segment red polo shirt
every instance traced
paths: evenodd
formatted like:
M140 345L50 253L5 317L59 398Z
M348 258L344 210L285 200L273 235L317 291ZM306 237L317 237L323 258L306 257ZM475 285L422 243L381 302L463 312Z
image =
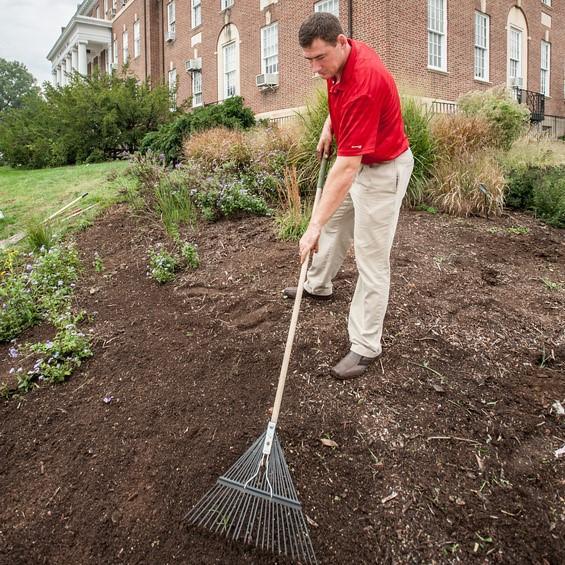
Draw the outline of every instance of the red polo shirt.
M328 98L332 129L336 138L338 156L355 156L362 155L362 164L369 164L392 160L408 149L409 145L404 129L398 92L393 78L375 51L363 43L355 40L348 40L351 46L351 50L343 70L340 82L336 82L332 79L328 80Z

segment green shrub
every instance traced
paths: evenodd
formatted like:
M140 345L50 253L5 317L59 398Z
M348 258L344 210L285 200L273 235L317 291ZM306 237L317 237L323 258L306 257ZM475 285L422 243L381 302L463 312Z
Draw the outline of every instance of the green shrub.
M429 179L435 158L436 144L431 132L430 123L432 115L423 104L418 103L413 97L402 97L402 115L406 131L414 158L414 167L407 192L407 200L410 205L415 206L421 203L424 196L425 183Z
M183 242L181 248L181 255L185 261L187 266L193 269L199 268L200 261L199 259L196 245L188 242Z
M176 163L181 159L184 140L193 133L221 126L231 129L248 129L256 123L252 110L243 105L243 98L233 96L220 104L196 108L189 113L181 115L169 124L164 125L156 132L152 132L144 138L140 148L142 152L152 151L163 158L168 163Z
M37 321L39 317L36 304L28 286L26 277L22 275L10 274L3 279L0 285L0 342L4 341L8 341L19 335L22 331L31 326Z
M174 273L177 266L177 263L175 259L169 252L164 249L149 249L149 275L159 283L163 284L174 279Z
M171 119L168 103L168 90L164 85L151 88L145 83L139 83L135 77L115 74L95 75L84 77L75 73L66 87L55 87L46 84L43 98L37 95L27 97L21 108L4 113L0 125L0 152L6 162L13 166L36 168L86 162L94 162L115 158L126 152L133 152L138 148L144 135Z
M548 224L560 228L565 228L565 167L563 167L560 175L556 176L545 176L541 184L535 189L533 199L533 209L536 215Z
M458 99L458 107L465 115L483 117L490 123L493 130L493 135L496 139L497 147L508 150L514 142L525 132L529 123L530 113L526 106L518 104L511 96L509 91L502 86L485 91L469 92Z

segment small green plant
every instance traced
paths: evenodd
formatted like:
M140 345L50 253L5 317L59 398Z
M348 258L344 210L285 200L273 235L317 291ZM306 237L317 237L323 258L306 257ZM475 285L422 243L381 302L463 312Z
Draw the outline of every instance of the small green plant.
M438 209L436 207L427 205L428 204L421 204L415 207L416 210L423 211L428 213L434 215L438 213Z
M48 223L43 222L36 218L32 218L27 222L26 229L27 241L30 247L33 251L48 250L54 245L54 237L52 228Z
M159 283L163 284L174 279L174 274L177 263L174 257L164 249L149 249L149 275Z
M506 229L506 230L509 234L518 235L524 235L529 233L529 228L524 226L513 226Z
M4 277L0 285L0 342L12 339L22 332L22 331L31 326L38 320L39 316L35 300L31 293L25 276L17 274L11 273Z
M170 236L174 238L178 236L180 224L193 224L196 219L196 211L191 199L188 188L182 173L178 171L174 171L161 178L155 190L156 204L157 211L159 212L166 229Z
M200 262L198 254L196 245L188 242L183 242L181 248L181 254L185 261L188 267L194 269L198 268Z
M552 291L559 291L562 289L563 285L557 282L552 281L549 279L544 277L541 280L546 287L547 288Z
M75 369L81 365L82 360L93 355L88 337L77 329L75 320L70 316L66 316L59 320L59 328L53 340L49 340L29 346L29 351L42 355L36 361L33 368L21 382L18 388L28 388L30 383L35 380L44 380L51 383L63 382Z
M98 252L95 252L94 258L93 265L95 272L100 273L104 270L104 265L102 260Z

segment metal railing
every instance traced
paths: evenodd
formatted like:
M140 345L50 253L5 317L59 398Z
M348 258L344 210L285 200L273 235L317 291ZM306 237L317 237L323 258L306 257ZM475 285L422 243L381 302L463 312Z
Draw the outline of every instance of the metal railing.
M515 96L518 103L526 105L530 111L531 115L529 119L533 122L543 122L545 111L545 96L538 92L526 90L518 87L514 87Z

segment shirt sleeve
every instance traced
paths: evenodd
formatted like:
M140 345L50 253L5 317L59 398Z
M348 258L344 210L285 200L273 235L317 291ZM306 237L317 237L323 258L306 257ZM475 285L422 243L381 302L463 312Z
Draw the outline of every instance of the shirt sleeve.
M340 134L337 140L337 156L357 156L373 153L376 147L377 135L381 113L381 101L369 95L361 95L351 100L344 108L340 124L338 130Z

